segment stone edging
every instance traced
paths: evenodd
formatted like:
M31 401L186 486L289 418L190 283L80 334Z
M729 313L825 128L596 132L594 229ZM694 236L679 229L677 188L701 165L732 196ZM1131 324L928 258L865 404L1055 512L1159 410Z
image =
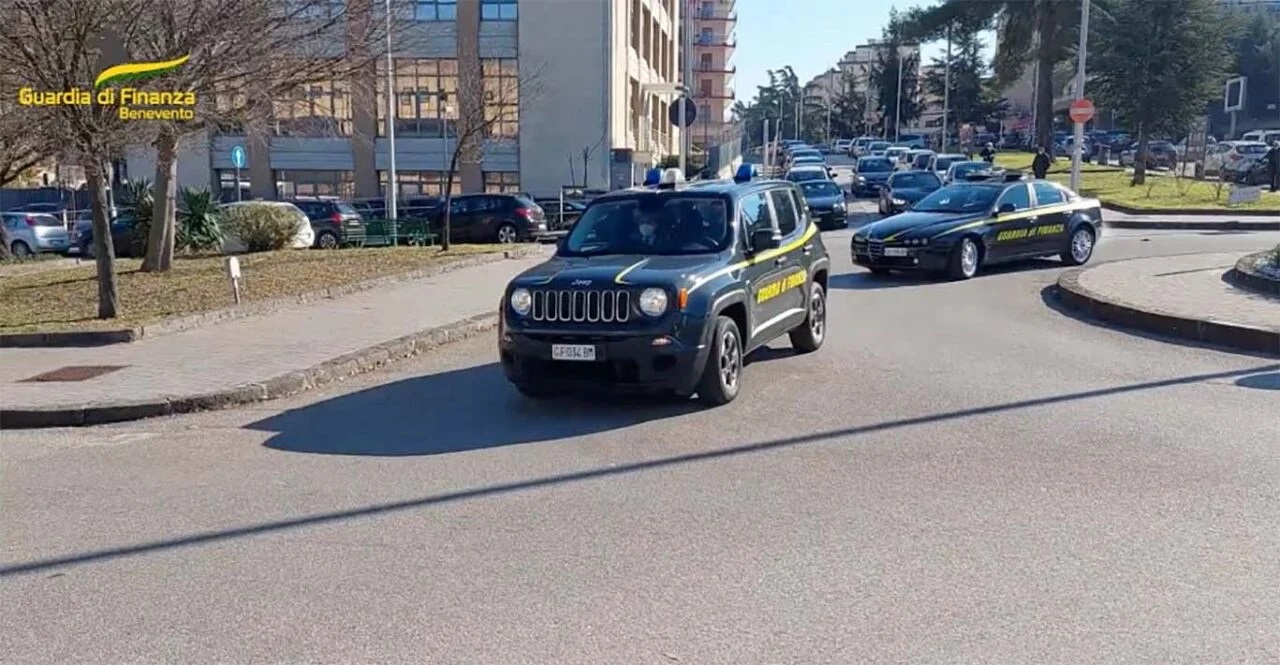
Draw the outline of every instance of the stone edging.
M262 381L200 394L173 396L143 400L122 400L115 402L28 409L0 409L0 421L5 429L22 429L85 426L220 409L290 396L383 367L393 362L415 356L448 343L476 336L497 328L498 318L495 312L478 315L450 324L412 334L336 357L308 369L289 373Z
M1273 297L1280 297L1280 279L1272 278L1257 271L1253 265L1259 258L1272 253L1270 250L1246 256L1237 261L1234 267L1223 275L1223 279L1235 287Z
M1199 209L1156 209L1138 208L1102 200L1103 207L1126 214L1155 216L1162 215L1219 216L1224 215L1230 215L1248 217L1280 217L1280 212L1272 210L1238 209L1213 210ZM1280 228L1280 221L1274 226L1267 230ZM1191 223L1193 228L1199 228L1200 223Z
M1080 284L1079 278L1088 268L1068 271L1061 276L1057 283L1061 302L1070 308L1098 320L1124 327L1164 336L1230 348L1246 352L1280 356L1280 331L1203 319L1189 318L1158 311L1141 309L1104 296Z
M540 250L531 246L466 256L442 264L407 272L346 284L337 285L326 289L250 303L244 305L188 315L176 316L143 326L114 330L0 334L0 348L92 347L134 342L145 337L153 337L185 331L216 323L269 314L285 307L332 299L388 285L427 278L454 271L509 259L519 259L535 254Z

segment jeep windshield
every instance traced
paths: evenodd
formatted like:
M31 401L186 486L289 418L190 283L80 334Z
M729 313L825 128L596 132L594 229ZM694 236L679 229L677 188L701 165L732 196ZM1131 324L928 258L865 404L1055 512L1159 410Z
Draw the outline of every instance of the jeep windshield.
M731 239L726 202L721 196L646 193L632 198L614 199L592 203L575 225L557 254L564 256L586 256L616 254L681 255L716 253L728 247Z

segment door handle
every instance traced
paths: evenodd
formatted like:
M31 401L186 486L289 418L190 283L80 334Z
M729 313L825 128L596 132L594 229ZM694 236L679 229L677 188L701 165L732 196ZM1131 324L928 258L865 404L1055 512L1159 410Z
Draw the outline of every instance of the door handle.
M781 266L786 264L787 260L785 256L779 257L774 259L775 266Z

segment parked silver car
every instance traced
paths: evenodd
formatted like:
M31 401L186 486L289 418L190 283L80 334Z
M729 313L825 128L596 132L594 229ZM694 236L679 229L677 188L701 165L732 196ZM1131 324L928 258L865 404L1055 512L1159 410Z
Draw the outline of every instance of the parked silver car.
M18 212L0 213L5 226L11 253L17 257L29 256L39 253L67 253L71 246L69 234L65 225L58 217L44 213Z

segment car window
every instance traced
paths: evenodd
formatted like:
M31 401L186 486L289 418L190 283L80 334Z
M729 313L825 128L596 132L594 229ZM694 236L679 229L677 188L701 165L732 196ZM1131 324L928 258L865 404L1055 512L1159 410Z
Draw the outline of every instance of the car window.
M881 158L873 159L860 159L856 167L857 172L886 172L892 170L892 165L887 159Z
M760 193L755 193L743 197L739 203L743 222L746 227L748 240L756 231L775 228L771 212L764 195Z
M570 255L637 254L680 255L709 253L723 250L731 239L725 202L721 197L674 195L623 198L593 203L574 226L560 253Z
M790 235L796 231L798 224L797 212L792 198L786 190L777 189L769 193L777 219L779 232L785 237Z
M891 188L920 188L937 187L941 185L939 178L933 173L926 171L913 171L911 172L900 172L890 177L889 183Z
M1044 206L1060 204L1065 202L1065 197L1062 191L1052 184L1047 182L1038 181L1033 184L1038 206Z
M351 215L352 214L360 214L353 206L348 203L344 202L340 202L336 204L337 210L343 214Z
M838 196L842 196L842 191L834 182L827 180L821 181L810 181L799 184L806 196L819 197Z
M1013 204L1016 211L1022 211L1031 208L1030 196L1026 184L1021 184L1008 188L1000 198L996 207L1001 207L1007 204Z
M1253 144L1251 145L1242 145L1237 147L1238 152L1245 154L1263 154L1269 151L1268 146L1261 144Z

